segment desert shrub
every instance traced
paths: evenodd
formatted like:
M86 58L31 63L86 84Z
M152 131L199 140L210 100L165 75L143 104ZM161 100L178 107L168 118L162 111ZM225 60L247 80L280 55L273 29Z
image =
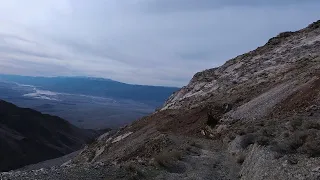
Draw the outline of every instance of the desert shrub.
M270 144L270 149L273 151L277 152L277 156L278 154L279 156L286 153L288 148L287 149L286 144L276 141L272 141ZM278 159L278 158L279 157L275 158Z
M197 156L201 155L201 150L200 149L195 147L196 146L187 146L189 147L185 147L187 148L185 149L187 153L193 155L197 155Z
M275 38L272 38L268 41L266 45L275 45L280 44L281 40L279 38L273 37Z
M155 161L161 166L165 167L175 162L175 161L182 160L182 152L178 151L172 151L170 152L164 152L155 157Z
M271 149L276 152L283 154L294 153L296 153L298 148L299 148L305 143L306 139L307 136L305 132L298 131L300 132L296 132L290 136L282 140L278 141L273 141L271 144Z
M236 161L238 164L243 164L243 162L244 162L246 157L245 156L245 155L241 153L241 154L238 155Z
M230 140L234 140L236 138L236 134L234 133L230 133L228 136Z
M257 123L256 126L260 126L261 127L265 126L265 123L262 121L261 121Z
M246 131L244 129L240 129L236 131L237 134L241 136L246 135Z
M255 140L256 143L263 146L269 145L270 139L268 137L264 136L258 136Z
M246 134L254 133L256 128L255 129L254 125L251 125L247 126L246 130Z
M308 28L312 29L316 29L320 27L320 21L317 21L313 23L308 26Z
M315 140L317 141L308 141L304 146L302 149L302 152L306 154L311 157L319 157L320 155L320 140Z
M279 159L283 157L284 155L280 153L276 153L273 155L274 159Z
M202 145L195 142L192 142L190 145L197 148L202 149L203 148Z
M283 32L278 35L277 37L282 38L284 38L289 37L295 33L288 31L287 32Z
M264 127L266 128L262 128L259 132L259 133L261 136L270 137L274 137L275 130L271 127Z
M302 124L302 119L300 118L296 118L290 121L290 126L294 129L292 130L297 130Z
M251 144L253 144L255 141L255 135L253 134L248 134L241 137L241 139L240 144L241 148L245 149L246 148Z
M320 130L320 123L319 123L315 121L305 121L303 127L305 129L313 129Z
M270 120L268 121L267 121L266 125L272 127L276 126L278 123L274 120Z
M289 142L288 140L290 150L294 151L298 149L300 147L305 143L306 136L303 132L299 133L301 132L297 133L296 133L291 137L293 138L289 138Z
M307 130L306 132L308 136L307 137L304 144L299 150L300 153L306 154L311 157L319 157L320 155L320 136L319 138L320 132L318 130L312 129L311 130Z
M128 178L134 180L139 179L144 179L145 177L144 173L142 172L144 171L142 171L132 163L128 163L130 164L125 165L126 172L127 170L130 174L130 178Z
M318 129L318 123L314 121L308 121L304 120L306 121L302 121L302 125L299 121L292 122L295 127L299 127L299 130L296 130L291 133L286 132L282 133L282 136L276 140L274 140L269 144L271 149L279 154L283 155L286 154L292 154L296 153L305 154L309 156L310 157L319 157L320 155L320 132Z
M283 132L282 136L285 138L288 138L290 136L289 132Z
M241 148L245 149L251 144L256 143L260 145L269 147L272 151L276 152L276 156L280 158L288 154L297 154L295 153L305 154L311 157L320 157L320 121L314 116L295 115L294 117L282 119L263 119L258 122L238 121L232 125L233 129L228 132L228 136L229 138L233 137L233 134L239 135L241 136L240 143Z
M186 171L186 167L178 161L183 159L183 155L182 152L178 151L172 151L170 152L164 152L155 157L155 161L156 161L158 165L166 170L171 173L182 173Z
M89 138L86 142L87 145L91 145L95 143L97 143L97 139L95 138Z
M188 146L184 149L187 151L191 151L192 149L192 147L190 146Z
M285 32L281 33L275 37L271 38L267 43L267 45L277 45L281 43L283 39L288 37L292 35L293 34L295 33L289 31L287 32Z

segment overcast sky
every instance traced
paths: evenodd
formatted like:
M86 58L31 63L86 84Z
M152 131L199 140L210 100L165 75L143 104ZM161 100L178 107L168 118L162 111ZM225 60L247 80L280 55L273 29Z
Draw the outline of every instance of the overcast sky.
M0 0L0 73L4 73L39 76L88 76L103 77L129 83L157 85L182 86L187 84L194 73L223 64L226 60L253 49L266 43L268 39L283 31L292 31L300 29L315 21L320 19L320 0L315 0Z

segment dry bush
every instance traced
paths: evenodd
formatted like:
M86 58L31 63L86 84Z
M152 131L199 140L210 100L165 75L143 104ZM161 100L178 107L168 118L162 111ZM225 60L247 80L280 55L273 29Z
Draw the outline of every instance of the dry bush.
M189 145L200 149L204 148L202 146L202 145L195 142L193 142Z
M270 138L269 138L265 136L258 136L255 140L255 141L258 145L265 146L269 145L270 141Z
M311 157L319 157L320 155L320 141L318 140L316 141L312 141L306 142L304 147L302 148L302 152L310 156Z
M313 129L305 131L307 132L307 137L304 144L299 150L300 153L306 154L311 157L319 157L320 155L320 132L317 130Z
M255 143L255 135L253 134L247 134L243 136L242 137L240 142L240 146L244 149L246 148L251 144Z
M178 151L171 151L169 152L164 152L160 154L155 157L155 160L158 164L159 165L163 167L168 167L166 166L171 165L177 161L182 160L182 152Z
M241 154L238 155L236 160L238 164L243 164L244 160L245 162L246 156L245 155L241 153Z
M309 120L310 121L306 121L303 126L304 129L313 129L320 130L320 123L315 121Z
M282 139L284 140L278 141L273 141L271 144L271 150L281 154L285 154L296 153L298 148L300 148L305 142L307 136L305 132L301 131L297 131L289 136L289 137Z
M178 151L172 151L168 152L164 152L155 157L155 160L158 165L163 168L167 171L171 173L184 173L186 170L186 166L182 163L178 162L181 161L183 159L183 155L182 152Z
M132 163L128 163L130 164L125 165L126 172L127 170L130 174L130 178L129 179L133 180L144 179L145 177L144 173L136 166Z
M292 130L296 130L300 127L300 125L301 127L303 122L301 118L296 118L290 121L290 126L294 129Z
M311 157L320 157L320 120L315 115L311 116L307 116L303 115L297 115L293 117L289 118L281 119L262 119L258 121L239 121L233 124L228 133L228 137L232 137L234 133L235 134L242 137L240 142L240 146L245 149L251 144L256 143L262 146L268 146L269 148L277 153L279 157L281 157L286 154L294 154L296 153L305 154Z
M274 141L271 146L271 149L278 153L285 154L295 153L306 154L311 157L319 157L320 155L320 123L316 120L312 120L297 118L295 118L289 122L290 126L293 128L293 132L289 133L287 132L283 133L283 137L281 139L277 140Z

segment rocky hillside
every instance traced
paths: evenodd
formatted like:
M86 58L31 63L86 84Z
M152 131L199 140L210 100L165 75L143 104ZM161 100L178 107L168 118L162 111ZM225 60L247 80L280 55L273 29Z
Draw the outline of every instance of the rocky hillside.
M72 152L82 147L87 141L96 136L96 132L79 129L60 118L44 114L30 109L20 108L10 103L0 100L0 171L5 171L19 168L28 164L35 163L49 159L55 158Z
M272 88L290 81L307 78L317 75L320 40L319 29L319 22L310 25L306 28L296 32L287 32L281 33L276 37L269 40L264 46L260 47L255 50L237 57L228 61L221 67L210 69L195 74L190 83L179 91L172 95L166 103L162 110L169 109L193 108L209 102L217 102L237 104L243 104L242 100L249 100L259 95L263 92L266 92Z
M206 70L195 75L189 84L171 96L162 109L125 127L114 133L106 133L84 148L76 157L60 166L32 171L2 173L3 179L22 179L27 178L50 179L95 179L99 178L114 179L220 179L264 180L320 179L320 45L320 20L297 32L284 32L271 39L263 46L228 61L221 67Z

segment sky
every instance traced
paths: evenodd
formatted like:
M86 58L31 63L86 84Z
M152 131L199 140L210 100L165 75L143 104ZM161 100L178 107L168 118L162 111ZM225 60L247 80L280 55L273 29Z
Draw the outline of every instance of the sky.
M294 31L305 27L309 24L320 19L320 0L191 0L27 0L0 0L0 73L36 76L87 76L108 78L126 83L171 86L185 86L196 72L222 65L225 61L263 45L272 37L284 31Z

